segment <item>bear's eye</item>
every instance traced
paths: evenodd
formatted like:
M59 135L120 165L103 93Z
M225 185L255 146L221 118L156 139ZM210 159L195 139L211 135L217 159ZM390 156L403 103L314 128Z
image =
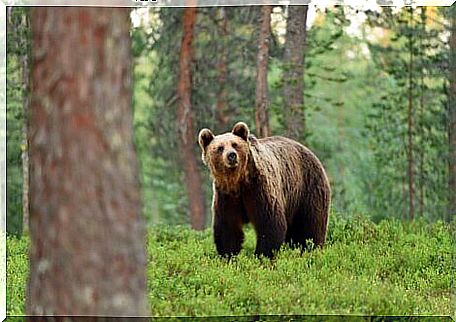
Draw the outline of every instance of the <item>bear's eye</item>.
M236 143L232 143L232 146L235 150L238 146L238 144Z
M223 152L224 148L223 146L219 146L217 149L217 150L219 153Z

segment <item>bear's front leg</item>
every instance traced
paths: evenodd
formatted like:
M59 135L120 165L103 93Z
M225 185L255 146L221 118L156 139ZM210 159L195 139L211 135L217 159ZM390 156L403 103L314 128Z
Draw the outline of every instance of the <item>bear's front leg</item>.
M270 229L260 229L257 233L257 243L255 251L255 255L258 256L262 255L269 258L273 258L274 252L278 251L283 243L284 243L286 231L285 229L272 230Z
M280 213L280 211L275 210L275 214L272 210L264 209L262 214L257 214L260 219L256 224L255 228L257 236L257 243L255 253L258 256L262 255L269 258L273 258L274 252L278 251L285 240L287 227L285 218Z
M239 198L227 194L216 192L214 196L213 207L213 211L214 215L213 222L214 240L218 254L225 257L230 257L236 255L240 252L244 238L242 215L243 210Z
M241 226L235 225L230 224L216 219L214 225L214 240L218 254L225 257L230 257L239 254L241 249L244 238L244 234Z

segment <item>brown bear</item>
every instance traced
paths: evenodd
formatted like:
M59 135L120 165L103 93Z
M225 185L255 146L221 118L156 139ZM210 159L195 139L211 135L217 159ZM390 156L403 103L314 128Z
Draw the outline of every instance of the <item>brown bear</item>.
M258 139L249 133L249 129L245 123L239 122L233 127L232 132L214 136L210 129L202 129L199 134L198 141L201 147L203 162L208 166L213 182L213 205L212 203L214 239L217 251L221 255L230 257L240 252L244 238L243 225L250 222L256 231L257 239L255 254L270 257L286 242L291 245L302 247L306 246L306 240L311 239L315 245L321 246L325 241L330 200L330 187L324 168L318 159L310 150L294 140L278 136Z

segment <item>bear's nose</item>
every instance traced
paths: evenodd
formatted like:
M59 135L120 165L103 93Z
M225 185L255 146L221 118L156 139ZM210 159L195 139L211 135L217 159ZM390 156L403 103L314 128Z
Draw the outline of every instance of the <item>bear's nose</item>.
M228 161L232 162L236 160L237 156L235 152L229 152L227 155L227 157Z

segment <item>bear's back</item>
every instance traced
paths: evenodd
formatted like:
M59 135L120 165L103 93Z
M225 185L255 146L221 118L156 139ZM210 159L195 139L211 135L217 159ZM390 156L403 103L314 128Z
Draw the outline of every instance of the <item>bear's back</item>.
M255 166L262 177L270 182L267 186L274 187L276 191L280 191L281 195L277 196L286 206L289 213L299 206L300 202L308 195L309 190L315 189L315 187L329 187L329 183L322 165L314 153L309 149L295 140L279 136L274 136L258 139L254 137L250 138L252 155L255 161Z

